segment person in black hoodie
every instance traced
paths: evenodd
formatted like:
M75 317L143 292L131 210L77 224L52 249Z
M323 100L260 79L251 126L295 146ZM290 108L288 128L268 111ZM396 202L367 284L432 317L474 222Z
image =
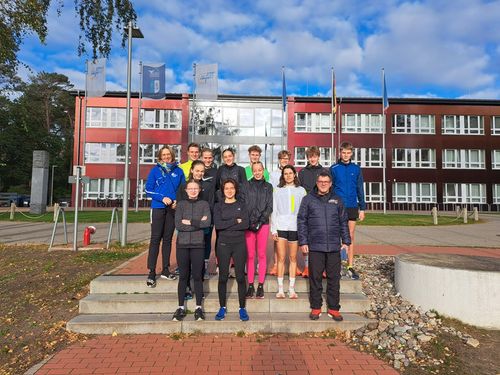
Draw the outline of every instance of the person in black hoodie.
M198 182L190 179L185 186L185 191L189 199L178 201L175 214L175 226L178 231L176 249L177 261L179 268L179 272L178 295L179 305L173 316L173 321L181 321L186 315L184 304L185 295L191 269L194 281L194 286L196 298L196 307L194 315L195 320L204 320L205 316L202 309L203 283L202 278L204 243L204 236L203 229L210 226L211 220L211 214L208 202L200 199L199 195L201 190L201 186Z
M306 154L308 161L307 166L301 169L298 175L300 184L305 189L307 193L310 193L316 185L316 180L318 176L321 172L325 172L329 173L328 169L323 167L319 162L320 156L320 149L316 146L311 146L306 150ZM302 277L307 278L309 277L309 257L307 253L304 254L304 269L302 273Z
M249 223L248 218L248 212L244 203L236 198L238 191L238 185L236 181L232 179L226 179L221 186L223 199L216 203L214 209L214 221L218 237L216 251L219 267L219 273L218 292L220 308L215 317L216 320L224 320L227 312L226 301L227 303L227 284L229 273L229 266L231 258L233 259L236 273L236 280L238 285L239 309L240 320L245 321L250 320L246 308L245 289L246 291L245 274L245 266L247 255L245 236L245 231L248 227Z
M223 164L218 168L216 178L216 201L223 200L223 195L221 189L223 182L228 179L233 179L237 183L239 187L238 195L237 199L244 200L244 196L246 188L247 180L244 168L238 165L234 162L235 158L235 153L230 147L222 152L222 156Z
M248 254L247 263L247 272L249 285L246 297L251 298L255 297L260 299L264 298L264 291L263 287L267 268L267 259L266 255L267 249L267 243L269 232L269 218L273 209L273 186L264 180L264 165L259 161L252 164L252 168L253 178L249 180L247 187L246 198L246 203L249 214L249 228L245 233ZM255 266L255 255L256 251L258 258L258 275L259 282L256 293L254 288Z

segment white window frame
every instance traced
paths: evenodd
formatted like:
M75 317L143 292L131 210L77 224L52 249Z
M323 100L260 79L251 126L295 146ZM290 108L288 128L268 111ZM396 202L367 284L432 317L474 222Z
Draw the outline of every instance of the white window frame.
M322 166L327 168L333 164L333 160L335 153L335 147L332 154L331 147L318 147L320 151L320 157L319 162ZM306 151L308 147L300 147L295 147L294 158L295 166L301 167L305 167L307 164L307 160Z
M493 204L500 204L500 184L493 184L492 187Z
M442 135L484 135L484 120L483 116L477 115L442 115ZM472 127L472 123L475 118L477 126Z
M356 114L344 113L342 119L342 133L382 133L383 129L383 123L382 125L383 118L381 114Z
M393 118L392 133L395 134L435 134L435 115L408 114L395 114ZM429 126L425 127L422 125L425 119L427 119Z
M171 130L178 130L182 129L182 110L174 109L150 109L146 108L141 110L142 118L141 125L141 129L148 129ZM151 117L153 115L154 119Z
M90 164L125 164L125 144L115 143L92 143L90 142L85 144L85 154L84 152L85 163ZM131 158L130 149L131 151L131 145L129 145L129 162Z
M500 116L492 116L491 119L491 135L500 135Z
M472 204L476 203L481 204L486 204L486 184L474 183L445 183L443 187L443 203L453 203ZM456 193L452 195L448 193L453 189ZM479 191L479 195L473 195L474 191Z
M157 160L157 155L159 151L166 144L141 144L139 151L139 159L141 164L156 164ZM175 144L168 145L173 148L175 152L176 156L176 160L181 160L181 145ZM147 150L147 156L144 155Z
M126 128L126 108L96 107L87 107L86 112L86 127L91 128Z
M442 149L442 169L485 169L486 165L485 160L485 150L479 149ZM473 159L477 159L477 161L472 161ZM452 159L451 161L450 158L452 154Z
M295 113L295 132L298 133L335 133L335 126L332 127L332 113Z
M495 170L500 169L500 150L492 150L491 168Z
M399 182L394 182L392 189L393 193L392 200L393 203L437 203L436 187L436 183L425 182L421 183ZM399 188L403 188L404 192L402 195L398 193ZM424 189L430 192L426 194L422 194Z
M408 148L394 148L393 153L392 168L409 168L432 169L436 169L436 154L435 149L430 149L424 148L420 149ZM428 152L429 158L431 160L422 160L424 152ZM403 152L403 158L400 158L399 151Z
M364 168L379 168L383 167L383 155L382 148L355 148L353 154L352 160L359 165ZM378 152L378 157L376 156Z
M121 199L123 196L123 179L97 178L99 179L91 179L89 183L85 184L84 195L84 199L88 200L107 199ZM97 184L97 190L92 190L90 186ZM130 196L130 188L129 190L129 198ZM129 183L130 186L130 180Z
M364 182L365 201L371 203L382 203L383 201L383 191L382 182ZM375 193L374 191L376 186L379 192L380 193Z

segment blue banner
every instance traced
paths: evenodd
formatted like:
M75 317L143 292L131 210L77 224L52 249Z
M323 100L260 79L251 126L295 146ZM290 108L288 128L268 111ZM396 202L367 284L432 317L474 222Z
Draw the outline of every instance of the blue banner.
M165 64L157 65L149 65L143 64L143 75L142 96L147 98L154 99L163 99L165 95Z

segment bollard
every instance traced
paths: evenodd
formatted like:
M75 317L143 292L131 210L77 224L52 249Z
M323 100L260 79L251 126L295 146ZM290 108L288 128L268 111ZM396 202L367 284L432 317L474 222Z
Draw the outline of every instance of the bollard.
M437 207L433 207L431 211L433 219L433 223L434 225L438 225L438 218Z
M55 222L57 217L56 214L57 216L57 212L59 208L59 204L58 203L54 203L53 217L53 221Z
M462 211L463 213L463 222L466 224L468 221L468 214L467 207L465 206Z
M474 207L473 210L474 221L479 221L479 217L478 208L476 207Z
M15 213L15 209L16 207L15 203L12 202L10 206L10 219L11 221L14 220Z
M461 216L460 210L460 206L457 205L456 208L456 216L457 218Z

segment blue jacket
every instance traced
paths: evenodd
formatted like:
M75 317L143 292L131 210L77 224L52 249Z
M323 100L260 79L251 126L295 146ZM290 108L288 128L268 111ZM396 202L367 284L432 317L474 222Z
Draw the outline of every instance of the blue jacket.
M365 194L364 195L363 178L361 168L356 164L350 161L347 165L340 160L338 162L330 167L330 173L332 177L333 187L335 194L341 197L346 208L358 208L363 211L366 209Z
M170 171L163 167L158 163L150 172L145 187L145 191L148 197L152 198L151 208L166 208L166 205L162 202L163 198L167 197L172 200L176 200L177 191L180 184L185 181L184 173L181 168L178 167L178 163L174 162Z
M322 252L339 252L342 244L351 245L351 240L348 225L348 216L341 199L331 191L329 195L323 196L318 195L316 186L312 192L303 198L300 207L297 218L298 240L299 246L308 245L309 251Z

